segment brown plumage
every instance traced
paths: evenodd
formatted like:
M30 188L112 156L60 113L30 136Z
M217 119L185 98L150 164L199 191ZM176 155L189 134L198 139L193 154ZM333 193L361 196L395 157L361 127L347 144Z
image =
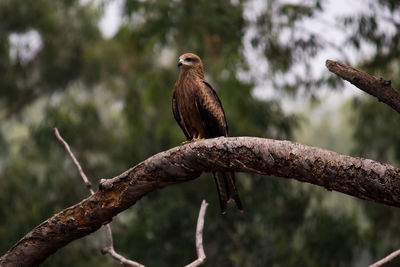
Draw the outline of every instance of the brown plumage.
M203 66L201 60L197 55L191 53L187 53L180 56L178 64L180 68L180 73L177 81L175 84L173 92L173 113L176 120L186 136L187 140L192 141L207 138L211 138L228 135L228 127L221 102L213 88L204 79ZM234 200L239 209L243 210L239 196L236 187L233 172L213 172L220 201L221 212L225 214L227 207L228 200Z

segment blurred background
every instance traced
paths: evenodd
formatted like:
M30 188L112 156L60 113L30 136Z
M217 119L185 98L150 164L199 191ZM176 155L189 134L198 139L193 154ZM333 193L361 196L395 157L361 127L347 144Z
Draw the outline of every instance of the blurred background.
M53 128L57 127L69 144L96 188L100 178L112 178L154 154L178 145L185 139L173 118L171 107L172 88L178 76L177 59L181 53L194 52L203 59L207 79L218 92L226 112L231 136L253 136L291 140L352 155L370 158L400 166L400 127L398 114L372 97L338 79L325 68L325 59L339 60L368 72L392 80L393 88L400 88L400 2L396 0L359 0L355 1L315 0L292 1L276 0L177 0L171 1L97 0L0 0L0 254L4 253L26 233L50 216L88 196L88 192L67 153L54 136ZM365 266L400 248L400 214L398 209L372 203L291 180L247 174L237 174L237 182L245 211L242 215L232 206L225 217L220 214L215 185L210 175L204 174L197 180L151 193L112 221L116 250L125 256L149 266L182 266L196 258L194 235L198 211L202 198L210 202L206 217L204 237L207 266ZM119 266L118 262L100 254L99 250L107 244L103 230L71 243L47 259L42 266ZM399 260L385 266L398 266Z

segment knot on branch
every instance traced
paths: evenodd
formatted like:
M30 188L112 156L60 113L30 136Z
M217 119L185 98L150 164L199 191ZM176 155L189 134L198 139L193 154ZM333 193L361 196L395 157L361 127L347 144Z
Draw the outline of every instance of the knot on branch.
M391 80L385 80L384 78L380 77L379 82L384 86L391 86Z

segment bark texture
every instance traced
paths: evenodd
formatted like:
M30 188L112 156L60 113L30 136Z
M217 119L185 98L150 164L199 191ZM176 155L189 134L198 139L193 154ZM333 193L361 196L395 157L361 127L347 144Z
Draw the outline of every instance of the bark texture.
M400 91L397 90L391 87L391 80L385 80L382 78L377 78L359 70L355 69L337 61L327 60L326 62L326 66L329 70L337 75L342 78L348 81L360 89L378 98L379 101L383 102L391 107L399 113L400 113Z
M294 179L322 186L329 190L334 190L363 199L374 201L389 205L400 207L400 169L390 165L367 159L351 157L319 148L312 147L289 141L281 141L251 137L243 137L229 138L221 137L186 144L155 155L118 176L107 180L102 180L96 193L77 204L62 211L40 224L25 236L0 258L0 266L34 266L40 264L50 255L73 240L78 239L97 230L103 225L109 223L115 215L135 204L135 202L148 193L157 189L191 180L199 176L201 172L230 171L256 173Z

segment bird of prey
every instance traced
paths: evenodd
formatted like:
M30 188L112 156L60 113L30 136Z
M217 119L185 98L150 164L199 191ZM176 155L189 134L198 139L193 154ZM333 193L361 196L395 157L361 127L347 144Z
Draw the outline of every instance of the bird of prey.
M209 83L204 80L204 75L202 61L197 55L190 53L186 53L179 57L178 67L180 67L180 71L178 79L174 86L172 105L174 118L182 129L188 141L189 142L207 138L211 138L228 135L228 126L226 120L224 111L220 100L216 93ZM219 197L220 205L222 214L226 213L227 204L230 200L234 200L238 209L243 210L236 186L233 172L213 172Z

